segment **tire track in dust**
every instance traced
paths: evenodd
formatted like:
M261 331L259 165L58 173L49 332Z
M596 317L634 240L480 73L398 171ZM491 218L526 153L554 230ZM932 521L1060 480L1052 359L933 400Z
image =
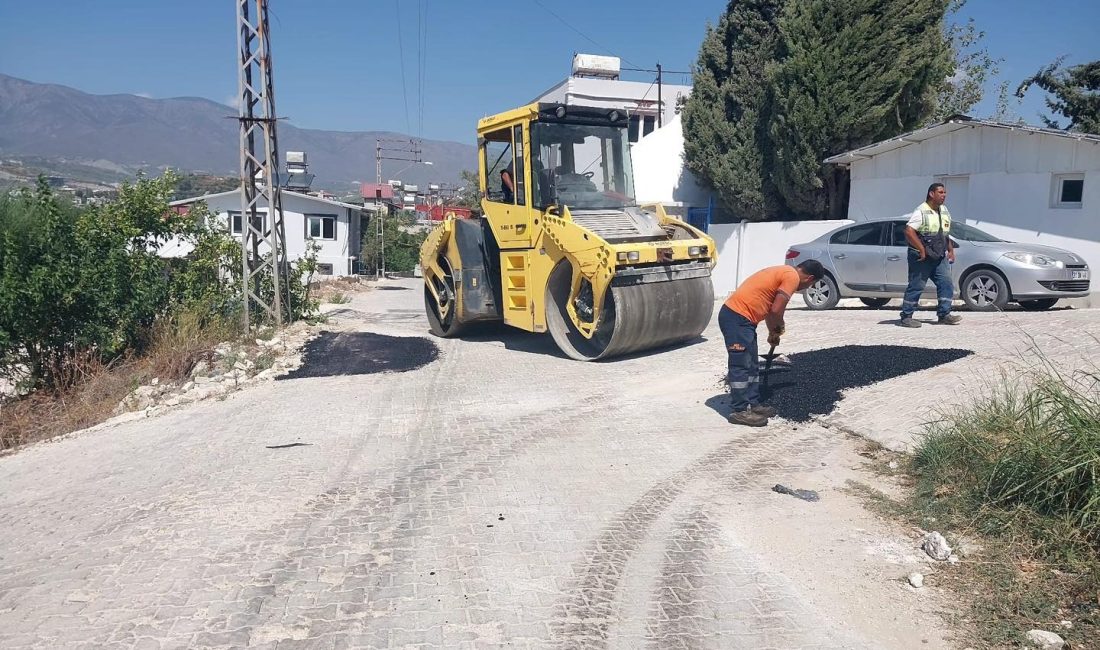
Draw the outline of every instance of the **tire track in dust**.
M385 604L388 589L398 577L411 575L420 523L442 503L462 503L465 492L459 488L470 479L490 476L503 462L524 452L530 445L573 434L574 425L591 421L593 413L607 408L607 396L590 395L567 406L550 405L532 413L508 421L506 427L494 427L486 420L491 435L475 437L431 438L429 450L410 467L393 464L372 472L370 476L346 477L353 462L349 459L340 482L316 497L281 528L302 532L282 553L282 559L267 566L259 586L266 590L262 603L249 603L247 628L303 629L312 637L342 628L351 633L370 632L366 624L381 613L371 603ZM316 581L315 572L326 570L317 560L323 557L334 563L334 572L342 576L341 584L333 584L330 590L354 595L360 605L327 613L325 619L311 622L295 620L286 608L273 610L269 605L294 594L298 585ZM360 532L347 539L352 554L362 561L342 566L343 556L326 553L338 522ZM455 413L428 405L420 409L421 419L406 429L428 433L447 430L444 420ZM469 593L485 593L490 585L479 577L466 577ZM385 487L367 487L372 477L389 471L394 474ZM441 522L428 520L424 524L438 527Z
M584 555L587 559L574 569L579 578L575 590L562 605L563 613L550 625L553 636L567 647L602 648L607 646L615 619L619 588L629 563L660 516L697 480L716 481L730 490L745 486L750 479L767 470L787 467L792 457L817 451L825 443L818 435L789 439L790 430L778 430L765 439L755 432L724 444L678 472L656 484L606 526Z
M700 614L698 601L710 580L711 573L707 553L716 550L720 530L701 508L695 508L688 516L677 520L665 546L665 560L662 564L657 586L653 594L651 615L647 622L647 640L651 648L662 648L671 644L680 647L691 647L692 641L698 641L698 627L695 623Z
M688 515L677 520L667 540L658 579L651 598L651 613L646 622L646 639L648 647L659 650L671 647L696 648L709 641L708 647L763 647L812 646L822 648L852 648L850 644L839 643L826 631L823 622L800 602L783 577L762 569L754 558L744 555L729 562L731 551L722 544L722 528L709 516L705 502L692 509ZM728 596L732 590L745 590L733 599ZM722 629L713 629L715 623L721 624ZM717 561L718 556L726 558L725 562Z

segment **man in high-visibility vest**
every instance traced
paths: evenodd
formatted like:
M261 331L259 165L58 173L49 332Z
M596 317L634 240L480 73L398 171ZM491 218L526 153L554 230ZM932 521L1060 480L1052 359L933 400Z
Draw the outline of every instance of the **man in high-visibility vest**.
M957 325L961 320L960 316L951 314L953 291L951 267L955 260L955 254L950 236L951 216L945 204L946 190L942 183L934 183L928 187L925 201L910 216L905 229L905 235L910 247L908 251L908 285L903 298L900 325L904 327L916 328L922 325L913 316L927 281L931 278L937 289L937 306L938 324Z

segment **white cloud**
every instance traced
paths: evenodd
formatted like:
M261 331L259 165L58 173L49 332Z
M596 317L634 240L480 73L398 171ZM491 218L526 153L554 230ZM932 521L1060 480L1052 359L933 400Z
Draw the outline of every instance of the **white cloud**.
M239 109L239 98L237 94L233 94L222 100L222 103L231 107L235 109Z
M140 97L148 99L152 99L153 97L150 93L146 92L137 92L139 93L134 93L134 95Z

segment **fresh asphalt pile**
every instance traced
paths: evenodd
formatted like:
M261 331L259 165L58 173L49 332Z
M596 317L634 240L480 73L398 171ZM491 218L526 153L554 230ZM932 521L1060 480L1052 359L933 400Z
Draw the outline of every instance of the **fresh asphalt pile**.
M359 375L386 372L404 372L417 369L435 360L439 353L438 348L428 339L420 337L397 337L365 332L347 332L341 333L323 332L304 347L302 365L293 371L276 379L290 379L344 375Z
M904 346L879 345L875 346L844 346L790 354L790 365L772 365L766 387L762 387L762 401L776 408L779 416L794 421L804 422L816 415L828 414L834 409L844 390L869 385L958 360L974 353L969 350L949 348L941 349Z

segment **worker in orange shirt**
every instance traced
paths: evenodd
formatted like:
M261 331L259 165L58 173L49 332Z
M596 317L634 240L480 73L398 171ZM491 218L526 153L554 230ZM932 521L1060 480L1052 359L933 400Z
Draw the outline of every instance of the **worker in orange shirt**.
M824 275L824 268L815 260L807 260L794 267L785 265L766 268L752 275L731 294L719 312L719 323L728 353L728 381L733 409L728 419L730 423L748 426L765 426L769 418L777 414L774 408L760 404L759 371L757 336L757 327L760 321L765 321L769 332L768 341L770 345L778 345L785 329L784 314L790 297L797 291L805 289Z

